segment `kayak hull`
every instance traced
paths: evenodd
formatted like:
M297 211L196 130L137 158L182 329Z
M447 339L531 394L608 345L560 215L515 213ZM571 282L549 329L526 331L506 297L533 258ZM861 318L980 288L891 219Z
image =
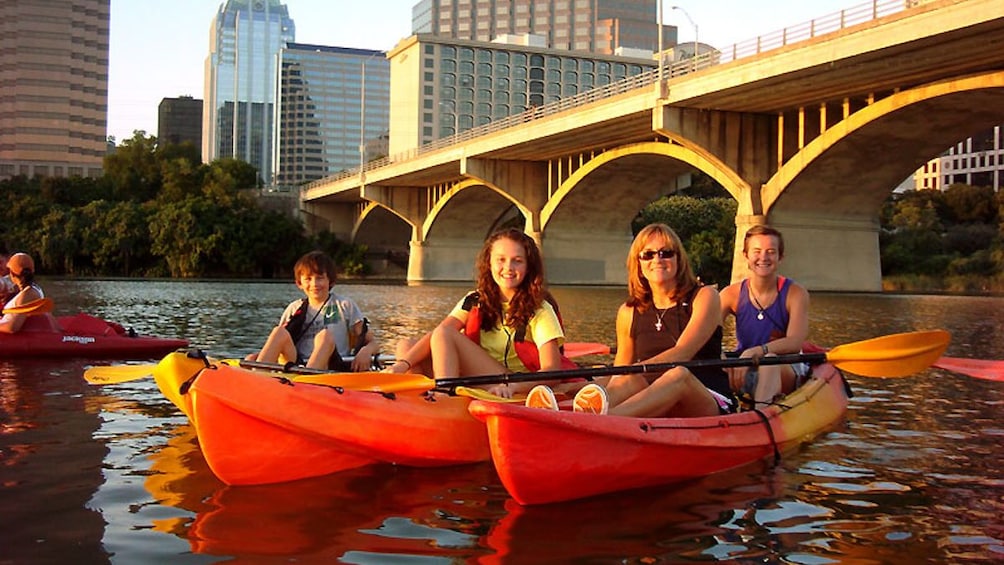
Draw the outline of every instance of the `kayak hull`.
M418 467L434 467L487 461L490 457L485 426L468 413L469 398L425 394L419 391L388 394L346 389L274 378L273 374L222 364L207 366L205 362L174 352L163 359L154 374L162 391L187 414L195 427L206 462L220 479L230 485L268 484L318 476L364 465L383 462ZM190 380L191 384L183 395L180 383Z
M187 340L146 336L138 336L125 330L120 326L90 315L81 313L57 318L47 315L32 316L27 319L19 332L12 334L0 334L0 358L33 357L143 359L158 357L168 352L189 346Z
M748 464L787 450L818 435L843 419L848 401L843 376L831 364L814 367L814 377L783 401L757 412L698 418L636 418L535 409L517 405L474 401L470 407L472 415L486 424L493 462L503 485L517 502L525 505L542 504L584 498L605 493L684 481Z

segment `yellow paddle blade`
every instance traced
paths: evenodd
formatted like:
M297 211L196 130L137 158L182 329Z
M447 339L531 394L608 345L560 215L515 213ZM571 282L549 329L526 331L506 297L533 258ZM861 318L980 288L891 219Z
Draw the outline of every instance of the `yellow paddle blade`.
M951 338L949 332L942 330L930 330L888 335L862 341L836 346L826 353L826 360L841 369L859 375L871 377L904 377L923 371L935 363L947 348Z
M31 315L48 313L52 311L54 306L52 299L48 298L42 298L23 305L3 309L2 314L26 314Z
M157 364L135 364L133 365L98 366L87 367L84 372L84 378L90 384L100 385L115 384L137 380L148 377L153 376L153 371ZM210 363L222 363L235 365L239 364L239 359L226 359L218 361L210 359Z
M136 380L147 377L152 376L155 364L140 364L138 365L96 366L87 368L84 372L84 378L90 384L114 384Z
M525 398L508 398L496 395L482 389L462 386L457 386L454 391L456 395L469 397L473 399L493 402L506 403L521 403L525 402Z
M409 391L420 392L433 389L435 385L434 380L418 374L406 373L364 372L356 372L354 373L326 373L306 375L290 375L291 379L296 382L334 386L354 390L392 393Z

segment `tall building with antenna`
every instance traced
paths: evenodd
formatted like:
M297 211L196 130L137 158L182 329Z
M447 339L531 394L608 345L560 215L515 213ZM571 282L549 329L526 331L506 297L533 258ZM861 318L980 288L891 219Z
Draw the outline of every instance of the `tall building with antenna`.
M286 6L277 0L225 0L212 22L210 32L210 51L205 63L202 152L204 162L210 162L219 158L238 158L256 167L263 184L271 184L273 132L275 128L275 101L278 54L287 42L295 41L295 27Z

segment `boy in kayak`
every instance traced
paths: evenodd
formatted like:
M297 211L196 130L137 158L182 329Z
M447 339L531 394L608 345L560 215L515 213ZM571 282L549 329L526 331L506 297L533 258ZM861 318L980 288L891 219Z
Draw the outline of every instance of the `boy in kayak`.
M617 351L614 365L674 363L700 359L720 359L722 341L721 310L718 292L712 287L701 284L694 274L687 255L677 234L666 224L650 224L641 230L633 241L627 259L629 299L619 307L616 318ZM696 367L692 370L684 366L678 366L659 374L631 374L611 377L605 387L592 383L581 388L574 398L573 411L641 417L686 417L711 416L735 412L735 406L727 375L721 367ZM526 399L526 406L558 410L553 393L546 385L532 389Z
M476 290L463 297L444 320L430 333L415 341L403 341L397 353L397 362L387 370L397 373L419 371L428 374L429 368L436 378L498 374L573 368L577 366L561 354L560 348L564 341L563 329L555 309L546 299L542 258L535 241L519 229L511 228L495 232L486 240L476 260ZM490 392L507 397L526 391L530 385L513 384L492 387Z
M723 289L720 293L723 323L730 316L734 316L737 344L736 352L739 357L757 359L767 355L800 353L809 331L808 315L809 293L804 287L778 274L778 269L784 257L784 243L782 235L777 229L764 225L756 225L745 233L743 250L750 276ZM800 363L792 365L765 365L751 368L735 367L728 369L732 389L740 394L746 404L759 405L769 404L779 394L792 392L796 387L796 380L808 374L808 365Z
M303 255L294 266L295 283L307 297L290 303L281 315L279 324L271 332L261 351L248 357L256 361L303 364L308 368L361 371L370 370L370 360L379 350L378 343L367 329L367 322L357 305L351 299L335 294L331 288L337 278L334 262L324 252L314 251ZM355 354L350 366L342 361L342 355Z
M14 294L4 304L4 309L22 306L43 298L44 294L41 288L34 283L34 272L35 268L33 260L30 256L24 253L15 253L5 263L5 267L9 274L10 279L14 284ZM18 333L30 314L4 314L0 320L0 333Z

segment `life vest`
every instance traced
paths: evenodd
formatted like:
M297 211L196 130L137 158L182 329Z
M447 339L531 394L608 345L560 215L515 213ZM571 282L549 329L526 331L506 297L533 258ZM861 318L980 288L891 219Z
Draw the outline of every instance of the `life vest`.
M308 308L308 299L304 297L290 319L283 326L291 336L294 346L300 341L306 328L306 316ZM368 320L364 318L362 334L357 337L352 331L348 317L342 316L345 321L351 354L357 353L368 330ZM351 371L351 366L342 359L340 353L336 350L329 359L328 368L335 371L344 372Z
M513 336L513 349L522 364L531 372L541 371L539 351L535 343L526 339L526 325L517 328ZM463 332L474 343L480 344L481 318L478 292L474 291L467 295L461 308L469 312ZM563 345L561 348L560 369L575 369L579 366L563 354ZM563 324L559 310L552 298L546 298L554 310L558 318L559 324L563 329Z

